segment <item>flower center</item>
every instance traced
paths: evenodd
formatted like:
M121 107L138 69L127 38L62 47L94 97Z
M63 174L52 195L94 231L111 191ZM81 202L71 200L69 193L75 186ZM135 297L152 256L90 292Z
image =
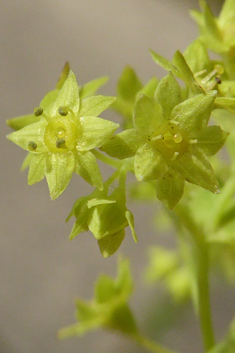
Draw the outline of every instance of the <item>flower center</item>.
M165 158L169 160L175 160L178 156L183 154L188 148L189 141L187 137L180 129L179 125L175 122L170 122L164 124L158 129L154 135L149 138L150 141L158 151L162 153Z
M68 113L64 115L64 106L63 108L63 114L61 114L60 107L58 111L60 115L57 117L52 119L47 125L45 131L44 138L44 142L47 146L51 152L57 152L61 153L70 151L74 149L76 144L76 140L78 132L77 130L77 126L74 120L69 117Z

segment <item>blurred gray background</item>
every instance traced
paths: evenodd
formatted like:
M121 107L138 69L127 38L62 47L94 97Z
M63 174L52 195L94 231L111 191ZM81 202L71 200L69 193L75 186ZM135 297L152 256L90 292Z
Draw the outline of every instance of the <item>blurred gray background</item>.
M68 238L72 224L63 222L75 200L92 190L76 175L64 193L57 201L51 202L45 181L29 187L27 183L27 173L19 171L25 152L5 139L10 130L5 124L6 119L32 112L46 92L52 90L67 59L77 76L80 85L92 79L106 75L110 75L110 82L99 92L115 96L115 84L126 63L132 65L144 83L154 74L160 78L165 74L152 60L149 54L149 47L170 59L177 48L183 50L197 36L197 29L187 12L191 8L198 8L197 1L177 0L22 0L2 0L0 4L1 122L1 188L0 289L0 353L33 353L144 352L142 348L137 347L122 337L102 332L93 332L83 337L62 341L56 340L56 333L59 328L74 322L74 298L78 296L87 299L92 298L92 285L101 271L115 276L117 255L105 260L101 257L96 242L90 233L84 233L69 243ZM147 206L128 204L136 216L136 227L140 242L135 246L129 231L119 253L130 258L136 286L131 304L143 329L151 320L152 306L159 301L161 294L157 288L150 289L142 285L142 273L146 258L146 247L156 243L174 245L173 236L154 231L151 225L152 210ZM154 330L161 333L161 327L144 330L152 337L156 336L163 344L186 353L197 353L202 351L199 330L190 307L184 315L174 318L175 327L166 334L155 335ZM228 292L222 290L213 300L217 331L221 337L235 307ZM208 1L217 13L223 1ZM118 119L111 111L106 117Z

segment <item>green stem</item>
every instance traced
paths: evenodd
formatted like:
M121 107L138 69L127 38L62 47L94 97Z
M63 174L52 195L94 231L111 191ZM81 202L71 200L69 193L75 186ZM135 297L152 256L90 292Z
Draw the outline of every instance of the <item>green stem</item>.
M181 224L185 226L191 236L191 243L194 249L195 249L194 253L196 265L196 269L194 271L196 277L197 289L197 301L199 318L205 352L209 351L213 347L215 343L214 335L213 330L211 310L210 300L209 279L209 258L208 245L206 242L206 236L202 228L198 226L198 225L193 218L193 216L186 207L179 206L177 209L177 213Z
M212 322L211 307L210 301L209 278L209 259L207 245L201 243L197 243L198 265L197 271L198 293L198 304L200 325L201 329L204 346L206 352L210 350L215 344Z
M150 352L157 353L178 353L178 352L168 349L154 341L147 338L143 336L135 335L137 336L132 336L135 341L144 348Z
M117 169L119 169L121 168L123 164L122 161L116 160L114 160L114 159L107 156L96 150L92 150L92 152L95 156L96 158L100 160L104 163L109 165Z

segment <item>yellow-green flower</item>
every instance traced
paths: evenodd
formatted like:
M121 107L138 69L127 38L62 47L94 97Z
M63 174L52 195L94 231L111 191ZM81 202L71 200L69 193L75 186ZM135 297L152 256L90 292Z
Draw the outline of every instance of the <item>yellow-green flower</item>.
M161 80L156 89L154 100L144 95L136 101L134 116L135 129L130 129L116 135L103 145L102 149L113 157L124 158L134 156L134 170L137 180L157 180L157 197L170 209L174 207L183 195L185 181L198 185L215 193L219 192L217 179L207 157L215 154L223 145L229 133L222 131L219 126L207 126L213 107L216 91L198 94L182 102L181 88L171 73Z
M118 124L96 117L111 104L116 99L112 97L98 96L86 97L81 100L79 97L79 90L74 73L70 70L69 74L53 103L35 109L35 115L41 119L37 122L27 125L19 130L8 135L8 139L12 141L27 151L31 152L31 158L29 167L28 182L30 185L40 181L46 176L50 192L51 198L55 199L65 190L74 172L83 177L87 182L96 187L102 189L102 179L96 159L92 152L93 149L101 146L115 131L118 127Z
M78 199L75 203L67 219L74 215L76 219L70 235L70 240L82 232L90 230L97 240L101 254L105 257L113 255L119 248L125 236L125 229L129 224L135 243L137 239L134 228L134 217L130 210L127 209L126 204L125 188L120 186L116 188L110 193L109 190L109 180L104 183L104 188L102 191L95 189L90 195Z
M73 336L80 336L87 332L98 328L102 328L113 331L117 331L127 335L134 335L138 336L139 332L133 315L129 305L128 301L133 289L133 283L130 270L129 263L126 259L119 262L117 279L114 279L106 275L101 275L98 279L95 286L94 297L91 301L87 301L80 299L76 299L76 317L78 322L70 326L61 329L58 334L59 338L67 338Z

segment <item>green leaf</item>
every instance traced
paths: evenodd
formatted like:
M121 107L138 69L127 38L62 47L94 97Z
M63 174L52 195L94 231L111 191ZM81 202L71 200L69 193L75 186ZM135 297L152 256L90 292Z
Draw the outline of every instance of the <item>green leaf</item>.
M101 147L113 134L117 129L119 125L110 121L101 118L93 117L88 117L80 118L81 130L82 131L77 144L77 151L87 151L92 149Z
M174 209L172 208L179 202L183 195L184 189L184 185L185 183L184 178L181 174L174 170L171 170L166 173L157 180L157 187L156 185L157 195L158 199L163 202L164 205L169 209Z
M127 129L120 133L111 137L107 142L102 145L100 149L105 152L109 155L116 158L121 159L129 158L134 156L141 143L143 143L143 139L141 135L134 129Z
M137 150L137 152L134 161L135 177L136 175L137 180L141 181L144 180L153 180L158 178L167 171L167 165L165 160L161 153L156 150L153 146L147 143L143 145Z
M44 178L45 172L45 164L46 158L45 154L34 154L31 160L29 168L28 179L28 184L31 185L32 185L40 181Z
M73 153L53 153L47 154L46 163L46 177L50 193L51 199L53 200L57 198L66 188L69 183L74 171L75 165L75 159Z
M118 82L117 89L117 96L121 98L125 101L132 102L134 103L137 94L141 89L143 86L132 67L128 66L126 66L123 71L121 76Z
M82 99L86 97L94 95L99 88L105 84L108 80L109 79L108 76L104 76L106 77L101 77L97 79L90 81L87 83L83 85L83 86L80 90L80 98Z
M218 152L221 149L225 142L229 134L229 133L224 131L219 127L221 126L212 125L214 126L209 126L205 127L202 131L197 134L197 139L198 141L196 145L205 152L208 156L212 156Z
M105 236L104 238L98 240L98 242L99 248L101 253L104 258L108 257L114 254L119 248L125 236L125 230L123 229L117 233Z
M180 87L178 83L175 79L171 72L161 80L158 85L154 97L157 102L162 106L163 112L163 117L166 121L168 119L170 115L172 110L176 105L180 103L182 99L181 96L181 91Z
M88 97L81 100L80 108L79 113L79 117L94 116L98 116L105 110L114 102L116 98L115 97L101 96L91 96L93 97Z
M134 226L134 217L131 211L127 210L126 209L125 216L127 220L132 233L133 238L135 243L137 243L138 240L137 237Z
M174 167L178 172L184 176L185 180L191 183L195 184L213 192L214 193L219 193L218 184L215 174L204 152L194 145L191 145L189 151L185 153L173 162Z
M76 116L78 112L79 108L79 92L75 74L70 70L69 74L61 89L57 98L55 102L50 110L50 117L56 117L58 114L58 108L65 106L71 109L75 115Z
M99 188L97 189L102 190L103 186L102 177L95 156L89 151L85 151L87 152L79 152L75 153L75 173L79 174L84 180L93 186Z
M185 101L177 105L172 111L170 118L170 120L174 120L179 122L182 129L189 132L196 129L206 126L210 117L211 111L213 107L216 91L212 91L207 94L200 94L188 99Z
M40 117L36 117L34 114L27 114L29 115L20 116L15 118L9 119L6 122L8 126L15 130L17 130L21 129L26 126L33 123L38 122L40 119Z
M158 102L157 102L153 99L143 95L143 96L138 99L135 106L134 117L134 121L135 127L139 133L143 136L151 136L161 124L163 119L162 112L162 108Z

